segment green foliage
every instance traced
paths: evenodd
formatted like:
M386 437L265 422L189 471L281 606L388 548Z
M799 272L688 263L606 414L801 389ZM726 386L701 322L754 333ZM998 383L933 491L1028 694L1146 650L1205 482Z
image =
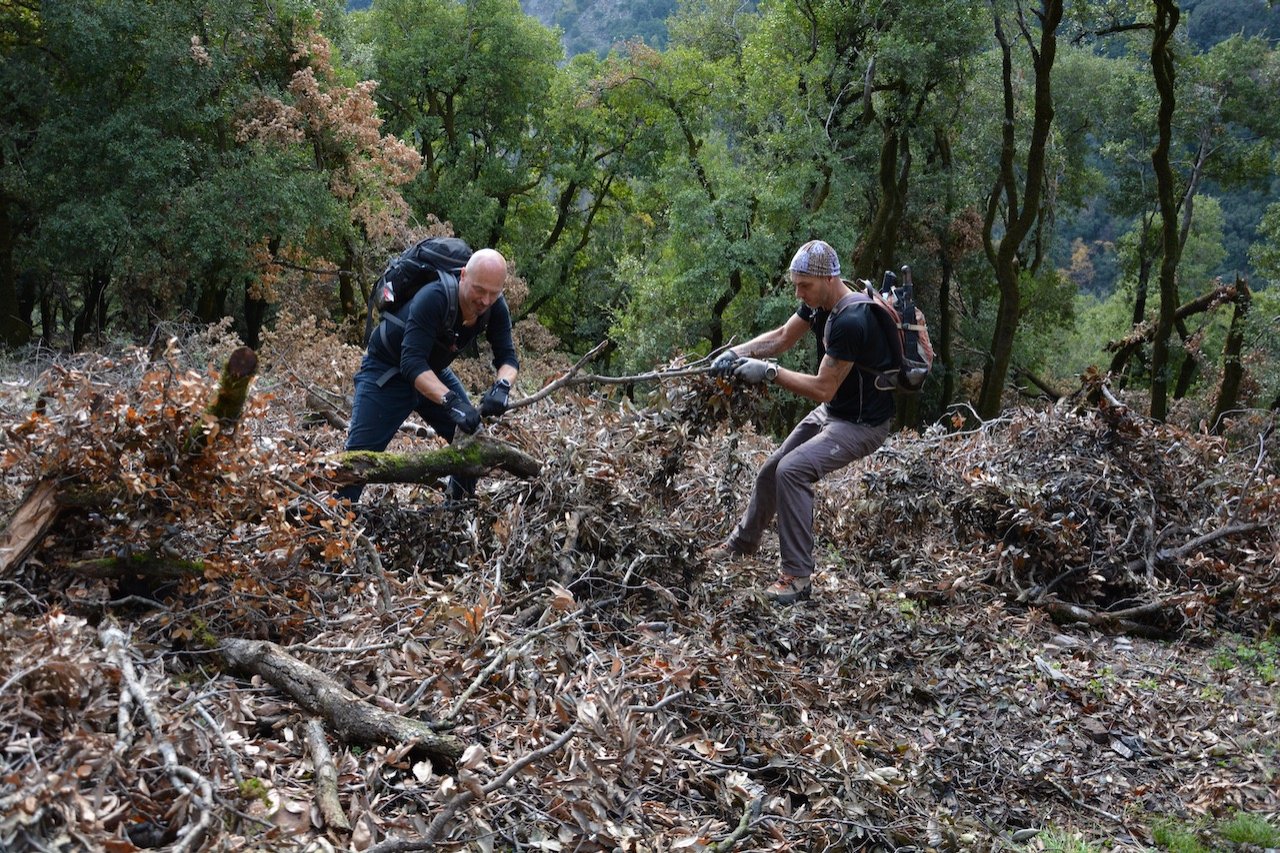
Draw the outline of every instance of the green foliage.
M496 244L502 236L504 216L513 199L537 189L539 171L548 154L540 137L528 131L541 126L561 49L553 33L522 13L516 0L377 0L356 37L370 47L372 72L380 82L377 97L391 133L412 142L425 159L425 168L405 193L420 220L430 215L451 222L457 234L476 246Z
M23 95L2 179L25 223L15 239L14 265L38 278L45 303L74 318L71 344L112 318L106 312L118 305L123 326L140 338L157 321L188 309L211 321L221 316L229 293L271 298L277 252L297 262L341 254L381 211L382 186L395 180L390 172L352 167L382 140L357 137L362 104L359 90L341 90L329 64L315 3L284 2L269 10L244 0L208 7L183 0L162 4L131 0L108 4L77 0L42 7L39 30L7 51L0 85ZM349 110L340 120L322 112L330 107ZM335 126L346 122L346 139Z
M617 335L613 365L637 368L754 335L785 320L796 304L780 275L796 244L816 236L833 242L851 274L910 261L938 344L942 269L951 269L948 394L970 394L966 376L988 364L996 319L995 286L978 238L999 156L1003 85L989 7L970 3L738 3L727 0L617 4L586 22L587 3L544 4L538 14L560 14L566 41L606 37L566 63L559 34L525 14L516 0L380 0L344 15L339 0L270 4L71 0L63 4L0 7L0 221L13 252L0 252L0 300L76 341L105 325L141 338L156 321L189 311L209 321L234 312L243 331L278 298L351 312L389 243L407 236L407 221L445 220L469 242L503 248L530 286L522 311L537 314L573 352ZM1053 79L1055 118L1044 185L1043 231L1023 240L1017 363L1058 381L1110 359L1100 344L1127 333L1138 268L1159 262L1151 163L1156 105L1149 64L1150 32L1140 26L1121 35L1060 41ZM1225 5L1188 2L1191 41L1178 41L1173 161L1181 191L1193 190L1178 277L1185 300L1249 258L1256 301L1248 322L1244 402L1266 406L1280 390L1273 281L1280 277L1280 208L1265 208L1276 187L1280 62L1266 29L1274 14L1231 12L1244 35L1209 26ZM1211 394L1229 312L1219 310L1209 323L1192 322L1203 378L1195 393ZM1148 6L1075 6L1077 33L1109 24L1143 24ZM1019 128L1030 113L1030 76L1024 39L1014 38L1012 85ZM992 200L997 221L1026 190ZM0 324L0 336L16 342L22 330ZM808 366L810 353L786 356Z
M1047 367L1056 373L1060 365L1059 346L1064 330L1072 327L1074 320L1076 289L1072 281L1052 268L1045 268L1038 274L1022 273L1020 285L1024 317L1021 323L1017 349L1017 360L1022 366L1041 372Z
M1236 637L1224 640L1210 660L1210 666L1217 671L1227 672L1239 669L1266 684L1275 684L1280 676L1280 643L1271 639L1263 639L1251 644Z
M1246 36L1263 36L1273 44L1280 40L1280 4L1254 2L1250 0L1183 0L1181 5L1187 18L1187 30L1192 41L1202 50L1242 33Z
M1280 202L1274 202L1267 209L1259 224L1257 231L1259 241L1250 248L1249 257L1257 276L1274 285L1280 283Z
M1280 845L1280 830L1264 816L1248 813L1238 812L1227 818L1211 823L1202 822L1190 823L1167 818L1155 821L1152 826L1152 836L1158 848L1176 853L1206 853L1233 845L1249 845L1255 848L1268 849Z
M1272 849L1280 847L1280 828L1259 814L1238 813L1218 826L1221 836L1236 844L1246 844L1259 848Z
M246 777L238 784L237 791L241 798L247 800L259 800L266 808L271 808L270 786L261 779L256 777Z
M1032 849L1050 851L1057 853L1101 853L1105 848L1090 842L1080 835L1069 831L1053 827L1048 827L1035 838L1034 845L1026 845L1024 849Z
M1131 310L1128 295L1118 291L1102 298L1089 293L1078 293L1075 298L1074 323L1060 331L1061 337L1057 345L1058 360L1051 374L1060 379L1079 377L1088 367L1093 366L1105 371L1110 357L1103 348L1106 343L1120 339L1129 331Z
M1152 827L1152 834L1154 842L1161 848L1176 853L1208 853L1207 849L1200 841L1195 830L1169 820L1162 820L1154 823Z

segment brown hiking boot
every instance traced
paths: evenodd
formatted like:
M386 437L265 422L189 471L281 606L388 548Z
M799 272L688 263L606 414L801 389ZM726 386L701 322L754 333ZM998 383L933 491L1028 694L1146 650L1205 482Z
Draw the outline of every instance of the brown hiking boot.
M782 572L776 581L765 590L765 597L780 605L789 605L801 600L806 600L810 598L812 589L811 578L807 576L793 576Z

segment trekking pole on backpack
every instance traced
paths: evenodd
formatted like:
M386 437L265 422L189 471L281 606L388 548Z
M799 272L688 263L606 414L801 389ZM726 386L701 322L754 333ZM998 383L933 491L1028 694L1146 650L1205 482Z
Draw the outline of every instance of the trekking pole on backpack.
M904 264L901 268L900 285L896 292L902 323L905 362L903 368L909 375L905 377L910 385L917 388L922 384L930 369L932 357L931 350L927 358L923 356L923 351L920 345L920 327L914 297L914 291L911 267Z

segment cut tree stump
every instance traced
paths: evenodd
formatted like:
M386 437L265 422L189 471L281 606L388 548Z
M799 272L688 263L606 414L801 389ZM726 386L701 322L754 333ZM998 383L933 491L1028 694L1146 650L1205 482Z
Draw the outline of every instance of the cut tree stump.
M240 639L223 639L218 650L229 667L258 676L287 694L309 712L325 719L336 733L347 742L398 745L414 742L431 757L451 765L462 755L463 743L458 738L438 733L427 723L380 709L366 703L327 674L291 656L273 642Z
M232 428L239 422L247 399L249 386L258 368L258 358L253 349L241 347L231 353L224 365L216 395L206 408L205 419L191 427L184 450L190 456L198 456L204 451L215 430L226 430Z

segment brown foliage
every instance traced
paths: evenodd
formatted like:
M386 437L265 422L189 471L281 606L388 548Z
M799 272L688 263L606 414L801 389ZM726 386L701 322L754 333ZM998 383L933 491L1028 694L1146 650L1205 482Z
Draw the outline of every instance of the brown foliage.
M91 847L179 841L208 809L213 846L300 849L326 831L313 823L305 715L281 693L218 671L205 646L217 635L273 639L366 702L398 714L447 723L470 747L453 770L435 766L411 745L333 744L338 793L353 830L328 836L344 849L424 836L468 848L554 841L571 850L704 848L746 827L744 848L861 850L869 845L996 846L1014 830L1052 823L1135 848L1149 839L1138 815L1280 809L1260 764L1275 741L1274 688L1250 670L1208 670L1209 650L1194 643L1163 644L1049 619L1053 600L1096 612L1155 603L1134 624L1208 643L1218 629L1255 633L1276 622L1280 462L1265 424L1217 438L1150 424L1115 406L1020 411L967 433L900 434L872 458L821 483L816 513L820 571L814 603L775 610L757 592L774 570L775 545L733 566L706 565L698 551L725 534L772 442L750 426L761 398L699 375L609 398L573 387L510 413L490 430L544 461L539 480L484 479L476 505L450 512L430 487L371 486L357 515L312 490L308 477L343 436L305 416L305 385L347 393L352 354L316 328L274 340L240 429L216 435L203 459L184 463L179 440L200 417L214 377L184 366L180 350L58 363L39 380L40 404L12 396L2 402L8 506L38 477L117 488L120 502L102 510L74 511L17 574L1 579L0 718L12 721L0 781L0 844L25 851L67 832ZM155 589L69 576L66 561L125 550L205 561L204 577ZM132 624L128 655L153 712L146 716L120 686L125 664L90 625L115 618ZM172 744L179 770L156 755L155 742ZM1180 550L1217 530L1257 525Z

